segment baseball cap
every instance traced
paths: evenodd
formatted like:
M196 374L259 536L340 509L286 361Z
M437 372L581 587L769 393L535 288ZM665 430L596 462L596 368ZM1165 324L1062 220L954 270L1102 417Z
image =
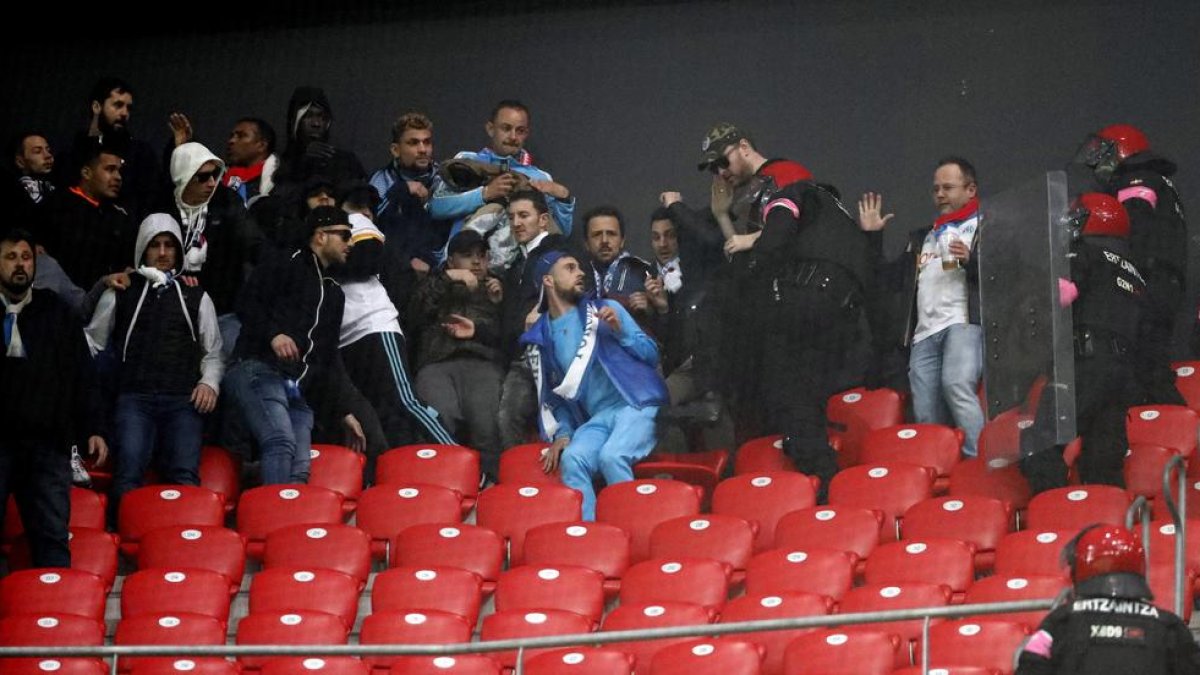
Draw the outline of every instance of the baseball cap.
M735 126L729 123L720 123L711 128L702 143L702 157L698 167L701 171L708 170L712 164L723 157L726 149L731 146L748 137L745 133Z

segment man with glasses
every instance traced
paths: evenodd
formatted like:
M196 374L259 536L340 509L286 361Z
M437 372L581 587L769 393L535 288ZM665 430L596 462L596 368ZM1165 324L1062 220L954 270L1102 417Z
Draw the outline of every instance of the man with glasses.
M902 345L910 346L908 373L916 422L955 425L964 431L964 454L975 456L978 437L985 420L976 392L982 372L982 329L980 323L977 273L968 267L979 222L976 174L971 163L960 157L947 157L937 162L931 195L939 214L932 226L912 231L903 256L888 266L888 278L903 289L908 312L903 335L895 336ZM859 225L866 232L880 232L894 214L882 215L882 195L867 192L859 202Z
M226 169L225 163L201 143L187 142L176 147L170 157L170 170L173 186L170 196L163 195L155 210L174 216L182 227L182 258L180 268L183 274L197 277L211 297L217 313L225 350L229 351L236 342L239 328L234 305L242 284L244 267L249 257L249 241L245 231L245 209L238 194L224 185L222 179Z
M331 265L345 263L352 244L348 215L338 207L322 206L311 211L305 221L310 233L307 244L279 263L259 266L248 281L239 300L238 313L243 327L233 354L234 364L226 375L225 390L261 451L263 484L304 483L308 480L314 411L309 401L323 408L321 419L339 419L351 438L351 444L360 448L366 443L360 423L347 409L357 395L345 372L338 350L345 298L341 288L326 272Z

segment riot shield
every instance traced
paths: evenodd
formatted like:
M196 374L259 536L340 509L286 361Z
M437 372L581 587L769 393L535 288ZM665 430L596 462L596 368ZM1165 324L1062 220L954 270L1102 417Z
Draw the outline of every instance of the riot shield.
M1068 208L1067 175L1057 170L1004 192L981 199L981 222L975 254L978 263L981 317L984 341L984 380L988 418L1016 428L991 436L981 444L981 452L992 467L1016 461L1022 453L1066 443L1075 437L1074 355L1071 310L1060 306L1058 279L1069 279L1070 231L1061 221Z

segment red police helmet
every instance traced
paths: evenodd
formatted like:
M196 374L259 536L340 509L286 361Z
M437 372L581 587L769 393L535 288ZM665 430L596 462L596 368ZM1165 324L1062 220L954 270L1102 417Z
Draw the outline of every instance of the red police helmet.
M1095 134L1104 139L1112 141L1116 145L1117 159L1122 161L1131 156L1150 149L1149 143L1144 133L1134 126L1125 124L1109 125Z
M1145 552L1142 544L1130 530L1112 525L1094 525L1084 530L1075 538L1073 547L1069 548L1068 553L1073 582L1077 584L1102 575L1121 573L1145 575Z
M1130 226L1128 215L1122 204L1114 197L1101 193L1084 193L1077 198L1067 218L1069 223L1079 234L1093 236L1110 236L1126 238L1129 236Z

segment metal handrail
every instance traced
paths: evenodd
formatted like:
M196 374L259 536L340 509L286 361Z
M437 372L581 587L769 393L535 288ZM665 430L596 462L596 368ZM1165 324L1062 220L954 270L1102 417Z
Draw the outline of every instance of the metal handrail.
M921 608L712 624L524 638L453 644L423 645L388 644L384 645L183 645L41 646L20 646L0 647L0 658L49 656L56 657L99 657L178 656L217 657L251 655L277 656L446 656L504 651L538 649L684 637L703 637L741 633L843 626L854 624L926 619L1047 610L1053 606L1054 598Z
M1138 495L1127 509L1125 519L1125 528L1133 533L1135 520L1140 513L1142 528L1142 539L1144 550L1144 561L1147 569L1149 569L1150 559L1151 512L1148 499L1145 495Z
M1176 615L1183 616L1184 594L1184 580L1186 568L1186 510L1187 490L1186 459L1182 456L1176 455L1169 460L1163 470L1163 496L1175 528L1174 610ZM1177 473L1178 505L1172 493L1171 478L1172 473ZM1149 535L1143 538L1149 556Z

